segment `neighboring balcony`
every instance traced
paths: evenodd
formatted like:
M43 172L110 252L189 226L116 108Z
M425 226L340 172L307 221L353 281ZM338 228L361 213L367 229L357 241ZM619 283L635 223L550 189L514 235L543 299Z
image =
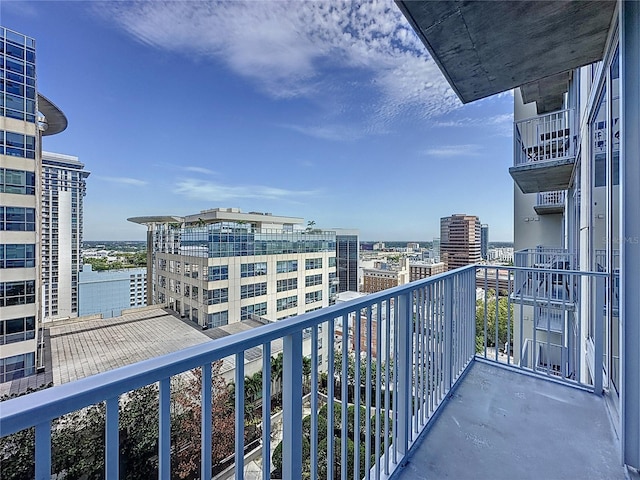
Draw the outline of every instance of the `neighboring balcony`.
M566 109L555 112L515 122L514 127L514 166L509 169L510 174L523 193L532 193L567 190L569 186L575 161L576 147L576 137L573 126L574 110Z
M561 214L564 212L565 200L565 191L553 191L549 192L542 192L537 194L537 200L534 209L538 215Z
M0 409L1 438L35 426L35 433L3 439L4 450L34 451L35 467L27 477L60 478L79 465L96 470L89 477L117 478L132 475L135 452L146 451L145 468L160 479L178 478L177 465L188 478L211 478L222 470L238 478L317 478L366 479L473 478L626 478L603 398L603 318L596 318L594 331L585 338L586 348L566 338L560 344L543 338L523 339L516 314L528 306L515 296L516 278L548 274L548 269L473 265L225 337L172 353L3 402ZM585 311L602 311L606 273L570 272L595 284L594 306ZM60 438L71 424L76 427L78 445L85 436L94 448L82 464L83 447L66 450ZM247 355L262 350L262 371L272 374L245 377ZM235 362L235 383L224 385L215 373L221 360ZM276 344L284 346L282 359L272 357ZM476 289L478 278L487 278L487 288ZM219 400L232 395L221 415ZM503 290L499 284L498 268L508 284ZM222 438L230 440L221 452Z

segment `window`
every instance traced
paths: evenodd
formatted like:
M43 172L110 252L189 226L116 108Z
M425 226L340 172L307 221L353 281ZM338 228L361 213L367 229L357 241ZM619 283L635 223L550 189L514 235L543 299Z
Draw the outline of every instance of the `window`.
M289 279L277 280L277 292L280 292L297 289L297 278L293 278Z
M0 244L0 269L7 268L30 268L35 267L35 244Z
M0 382L6 382L15 379L21 378L35 373L35 354L32 352L1 359L0 360Z
M211 313L207 315L207 324L208 328L213 328L223 326L228 324L228 311L223 311L221 312Z
M0 209L0 231L4 230L7 231L35 231L35 208L11 207L6 207L2 206Z
M283 298L277 300L277 311L280 311L285 310L291 308L297 307L298 303L297 302L297 296L292 296L290 297Z
M297 271L297 260L290 260L286 261L278 261L277 264L277 273L286 273L293 272Z
M35 195L35 173L33 172L7 169L0 169L0 193L26 194L31 195Z
M32 316L26 317L0 321L0 345L13 343L28 340L35 338L35 317Z
M322 284L322 274L317 274L315 275L307 275L305 278L305 286L308 287Z
M29 280L27 281L23 281L0 283L0 307L7 306L29 304L35 303L35 280Z
M209 290L207 295L208 299L208 304L211 305L219 304L228 302L228 288L217 289Z
M0 130L0 154L4 154L12 156L35 159L35 137L18 133ZM24 99L20 99L18 96L6 94L6 105L8 109L22 110L21 115L24 115ZM6 116L11 116L9 111Z
M228 280L228 265L222 266L212 266L208 267L208 281Z
M247 277L251 277L265 275L267 274L267 266L266 262L262 262L258 263L241 264L241 277L245 278Z
M314 269L318 269L322 268L322 258L314 258L312 259L306 259L305 262L305 269L308 270Z
M250 298L267 294L267 282L254 284L246 285L241 285L241 299Z
M305 304L316 303L314 302L322 301L322 292L320 289L319 291L311 292L305 294Z
M336 265L336 257L329 257L329 267L335 267Z
M191 298L195 300L198 300L198 292L199 294L198 287L196 286L192 286L191 291Z
M263 302L258 304L245 306L241 307L241 320L245 320L250 319L252 315L261 316L266 315L267 311L267 303Z

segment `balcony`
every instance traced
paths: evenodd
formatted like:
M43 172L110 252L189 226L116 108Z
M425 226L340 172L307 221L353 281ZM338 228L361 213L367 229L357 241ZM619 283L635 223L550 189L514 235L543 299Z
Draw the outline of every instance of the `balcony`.
M157 478L174 478L177 461L188 453L194 477L211 478L217 466L212 456L222 437L231 436L224 471L239 478L303 478L303 472L319 473L316 478L490 478L626 478L602 395L603 319L597 316L592 334L587 334L587 349L565 337L562 345L543 338L524 339L515 314L527 305L514 292L517 278L549 274L549 270L518 267L499 267L509 286L476 290L476 280L497 267L470 266L207 342L172 353L30 394L3 402L0 411L0 437L34 427L33 444L36 479L63 475L80 464L79 458L68 459L60 439L68 425L97 417L98 434L86 435L105 461L85 461L85 468L97 468L108 479L131 474L131 443L136 429L145 430L146 466ZM262 372L259 383L245 376L246 352L262 348ZM595 281L594 311L601 311L606 277L605 273L570 272ZM234 382L223 388L215 373L217 363L228 358L235 362ZM225 428L220 427L218 397L226 392L233 396ZM154 394L147 408L137 407L143 387ZM283 342L282 361L271 356L273 342ZM183 423L191 424L190 436L179 436ZM573 370L555 367L571 357ZM186 379L198 386L184 395ZM10 437L4 448L15 447L16 437ZM281 410L274 412L278 395L282 397ZM361 342L349 342L350 333ZM553 356L559 348L559 361Z
M564 212L565 196L565 191L553 191L549 192L542 192L537 194L537 200L534 209L538 215L561 214Z
M514 166L509 169L510 174L523 193L532 193L565 190L569 188L575 160L576 148L576 137L574 132L573 123L574 111L569 109L559 111L522 120L514 123Z

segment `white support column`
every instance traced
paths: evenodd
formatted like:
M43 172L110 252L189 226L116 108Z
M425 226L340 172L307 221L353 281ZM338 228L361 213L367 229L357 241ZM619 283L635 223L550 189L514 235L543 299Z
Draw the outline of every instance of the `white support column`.
M620 14L621 110L620 123L621 149L620 162L621 228L620 236L621 252L620 298L622 378L621 395L622 451L624 463L637 469L640 468L640 323L640 274L638 270L640 263L640 182L640 101L640 1L620 1Z

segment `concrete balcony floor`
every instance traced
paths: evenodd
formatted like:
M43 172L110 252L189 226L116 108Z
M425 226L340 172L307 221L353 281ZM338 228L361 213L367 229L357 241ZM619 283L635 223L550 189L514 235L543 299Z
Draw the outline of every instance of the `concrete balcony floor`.
M626 479L626 470L621 464L620 448L602 397L542 379L535 378L500 367L476 361L472 365L435 422L421 439L403 467L393 476L394 480L437 479L582 479Z

